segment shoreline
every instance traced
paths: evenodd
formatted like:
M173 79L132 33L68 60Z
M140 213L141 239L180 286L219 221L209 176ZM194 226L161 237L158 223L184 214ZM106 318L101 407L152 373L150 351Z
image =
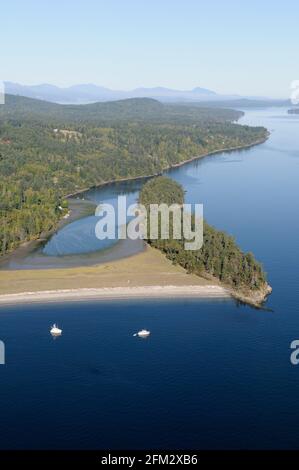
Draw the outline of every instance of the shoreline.
M208 280L192 274L188 274L182 267L172 264L159 250L146 246L144 251L133 256L94 266L73 268L38 270L0 271L0 304L38 300L57 299L61 301L74 299L81 300L93 298L122 298L181 297L188 297L192 296L201 297L231 297L228 289L212 279Z
M183 267L174 264L162 254L159 250L146 245L144 251L127 258L123 258L93 266L88 266L60 268L0 271L0 305L31 302L53 302L120 299L181 298L230 298L255 307L260 308L272 290L267 284L255 292L236 290L214 278L201 277L197 275L188 273Z
M156 285L151 286L119 287L88 288L70 289L62 289L47 291L25 292L10 294L4 294L0 295L0 305L31 303L58 302L72 301L101 300L145 299L180 298L201 298L205 299L218 298L231 298L230 292L226 289L220 286L214 285L181 285L183 286L169 285L162 286Z
M63 215L59 220L56 226L52 230L42 232L37 238L33 238L22 243L16 248L6 253L0 257L0 272L6 270L10 271L10 268L6 269L5 267L6 263L13 259L15 257L24 252L29 253L33 252L38 249L41 245L49 240L57 231L62 229L67 225L88 215L94 214L94 210L91 211L91 207L93 208L97 206L91 201L78 200L74 199L70 199L69 216L67 219Z
M121 183L127 181L135 181L150 178L161 175L165 172L182 166L197 160L222 153L233 152L239 150L245 150L263 144L269 139L271 132L267 130L266 136L249 144L232 147L224 148L205 153L201 155L197 155L193 157L178 163L175 163L165 168L158 173L154 173L150 175L136 176L132 176L124 178L108 180L98 184L84 188L64 196L65 199L71 199L94 188L100 188L115 183ZM1 265L11 257L15 253L27 247L29 250L39 246L42 243L50 239L52 235L62 228L63 226L67 225L75 220L80 219L82 214L73 216L72 211L74 210L70 209L70 216L68 219L60 218L57 224L53 229L46 232L42 232L38 237L27 240L11 251L0 257L0 272L2 270ZM81 201L82 205L85 202L88 204L93 205L92 201Z
M225 153L249 149L258 145L265 143L271 135L270 131L267 130L266 134L263 138L249 144L215 150L204 154L195 156L187 160L173 164L163 169L161 172L148 175L130 177L108 180L92 186L84 188L64 196L64 198L70 200L76 196L94 188L99 188L115 183L119 183L128 181L141 180L158 176L172 169L180 167L193 161L222 153ZM61 217L56 226L51 230L47 232L43 232L40 236L24 242L12 251L8 252L4 256L0 257L0 271L2 270L1 265L5 263L13 254L24 249L33 250L42 243L47 240L60 229L64 226L76 220L81 218L82 214L73 216L73 209L70 209L70 215L68 219ZM82 201L80 202L85 203L92 205L92 201Z
M136 176L130 177L125 177L117 179L113 179L105 181L99 183L79 190L64 196L67 199L73 198L73 197L88 191L95 188L100 188L107 185L115 183L119 183L129 181L140 180L154 177L159 176L164 172L176 168L180 167L193 161L199 160L199 159L223 153L233 152L233 151L250 149L251 148L264 143L268 140L271 134L270 131L267 130L266 136L258 140L248 144L214 150L203 154L194 156L189 159L176 163L170 165L164 168L159 172L147 175Z

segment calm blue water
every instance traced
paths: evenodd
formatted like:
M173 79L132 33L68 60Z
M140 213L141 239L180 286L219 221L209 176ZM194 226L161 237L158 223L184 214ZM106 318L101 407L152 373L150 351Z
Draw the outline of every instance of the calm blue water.
M1 448L225 448L299 448L299 368L290 364L290 341L299 338L299 297L298 274L299 248L299 219L297 213L299 198L299 118L287 115L284 109L249 111L242 122L262 124L273 131L268 142L251 150L217 155L168 172L185 186L187 202L204 202L205 216L210 223L233 234L244 249L253 251L264 264L274 291L267 304L272 311L255 310L247 306L238 306L232 301L207 301L201 300L98 302L2 307L0 311L0 338L6 342L7 365L0 367L0 384ZM48 333L49 325L55 321L64 328L63 337L53 340ZM153 333L146 341L131 335L142 328L149 328Z

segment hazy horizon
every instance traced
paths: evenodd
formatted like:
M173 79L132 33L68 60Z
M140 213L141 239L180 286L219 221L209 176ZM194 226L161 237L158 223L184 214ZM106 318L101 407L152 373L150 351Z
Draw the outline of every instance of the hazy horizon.
M259 95L253 95L249 94L241 95L237 93L227 94L222 93L210 87L201 86L201 84L196 85L192 88L175 88L170 86L157 84L152 86L145 86L142 84L133 88L120 87L116 89L102 83L96 83L91 81L87 82L73 82L68 84L60 85L59 83L47 82L39 82L33 83L29 82L27 83L19 81L8 80L4 79L3 82L29 87L46 86L53 86L58 88L62 90L67 89L74 87L87 86L94 86L98 87L112 91L130 92L142 89L149 90L153 89L154 90L159 88L172 91L187 92L191 92L199 88L205 90L209 92L215 93L220 96L233 96L242 98L244 97L276 99L288 99L290 96L283 96L279 98L271 96Z
M109 2L90 0L74 3L69 0L62 2L54 0L44 2L12 0L2 5L3 22L0 33L0 39L3 45L0 80L30 85L47 83L62 87L78 84L91 83L115 90L130 90L141 87L152 88L157 86L181 90L191 90L196 87L206 88L225 95L257 96L273 98L286 98L290 96L290 83L298 78L297 68L295 64L299 5L290 0L278 5L268 0L262 3L255 0L248 4L230 0L224 3L217 0L209 2L190 0L184 2L173 0L142 2L135 0L113 0Z

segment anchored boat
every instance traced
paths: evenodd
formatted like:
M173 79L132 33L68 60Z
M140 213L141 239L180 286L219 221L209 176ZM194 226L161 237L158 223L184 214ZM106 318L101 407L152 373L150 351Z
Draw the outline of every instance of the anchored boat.
M54 336L58 336L62 334L62 329L59 329L57 325L54 323L51 328L50 331L50 333Z
M150 331L145 329L140 330L138 333L133 334L135 335L133 336L138 336L144 338L149 336L150 335Z

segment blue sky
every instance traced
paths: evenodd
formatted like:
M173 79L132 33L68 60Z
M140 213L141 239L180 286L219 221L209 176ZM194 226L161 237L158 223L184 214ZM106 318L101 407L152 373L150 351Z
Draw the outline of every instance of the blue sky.
M1 25L0 29L1 53L0 79L29 84L50 83L65 86L78 83L94 83L116 89L129 89L141 86L162 86L185 89L201 86L223 93L288 97L290 92L289 87L292 80L299 79L298 53L299 39L299 2L294 0L275 1L215 0L138 0L58 0L11 0L1 2Z

